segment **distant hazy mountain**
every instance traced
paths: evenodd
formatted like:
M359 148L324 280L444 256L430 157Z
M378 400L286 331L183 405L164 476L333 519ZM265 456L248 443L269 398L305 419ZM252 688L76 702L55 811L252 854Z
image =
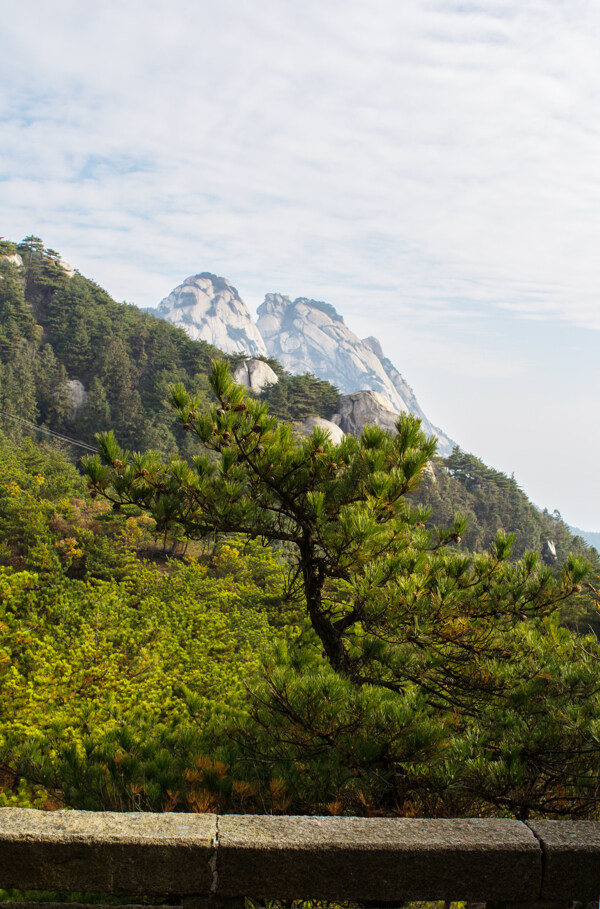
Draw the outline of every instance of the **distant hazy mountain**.
M573 526L567 525L571 533L576 536L580 536L584 541L595 548L600 554L600 532L595 532L585 531Z
M454 444L451 439L429 421L421 409L412 390L395 366L384 355L379 341L372 337L360 340L345 324L343 318L330 304L303 298L292 301L289 297L273 293L267 294L258 311L258 320L255 325L250 312L234 287L225 279L209 273L203 273L188 278L160 303L154 314L185 329L192 338L204 340L230 353L246 352L252 356L268 355L276 359L292 374L311 373L334 384L344 394L371 391L383 397L381 405L374 406L371 400L361 403L371 409L373 422L379 422L378 413L395 414L408 411L420 417L426 431L438 437L440 454L449 454Z

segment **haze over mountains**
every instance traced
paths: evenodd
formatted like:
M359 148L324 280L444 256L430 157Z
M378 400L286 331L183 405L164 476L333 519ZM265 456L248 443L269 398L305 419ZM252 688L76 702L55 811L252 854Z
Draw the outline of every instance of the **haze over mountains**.
M374 337L361 339L346 326L343 318L330 304L305 298L291 299L284 295L269 292L257 312L257 322L233 285L224 278L205 272L187 278L164 299L153 313L185 330L192 338L205 340L229 353L245 353L253 357L268 356L277 359L286 370L293 374L311 373L332 383L345 395L363 391L375 392L359 402L372 410L373 421L393 425L395 413L410 412L420 417L427 432L435 434L439 440L439 453L448 455L455 444L445 433L430 422L420 407L413 391L396 368L384 354L380 342Z

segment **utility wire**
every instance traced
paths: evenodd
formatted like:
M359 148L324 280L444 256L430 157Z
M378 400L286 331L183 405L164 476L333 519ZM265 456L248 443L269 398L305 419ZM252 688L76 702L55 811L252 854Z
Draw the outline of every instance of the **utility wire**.
M0 414L15 421L32 428L37 431L47 433L47 434L69 444L74 445L97 454L97 449L87 444L59 434L47 428L39 426L34 423L15 416L0 409Z

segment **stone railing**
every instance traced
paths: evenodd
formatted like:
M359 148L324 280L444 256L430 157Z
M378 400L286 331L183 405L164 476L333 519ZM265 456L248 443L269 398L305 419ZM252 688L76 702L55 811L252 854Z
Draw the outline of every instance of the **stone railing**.
M191 814L110 813L71 811L46 812L8 808L0 810L0 888L115 894L169 895L169 901L191 909L243 906L244 897L256 900L301 900L354 901L376 906L416 899L485 902L491 907L561 909L574 900L597 903L600 892L600 822L540 820L527 824L507 819L463 819L451 820Z

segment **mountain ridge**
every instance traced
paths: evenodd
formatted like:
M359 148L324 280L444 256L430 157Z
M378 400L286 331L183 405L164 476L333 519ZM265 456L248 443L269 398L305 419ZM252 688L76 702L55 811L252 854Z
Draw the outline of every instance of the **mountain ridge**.
M187 278L162 300L154 312L157 316L181 327L193 338L200 338L230 353L246 353L251 356L268 356L279 361L288 372L295 375L310 373L335 385L344 396L363 391L371 391L384 396L394 413L411 412L421 419L425 431L438 437L440 454L449 454L456 444L441 429L430 422L420 406L413 390L384 352L380 341L372 336L362 340L347 326L342 315L329 303L304 297L293 299L281 293L267 293L263 302L258 308L256 321L237 291L228 280L208 272L203 272Z
M579 536L590 546L594 547L600 555L600 531L595 532L593 531L586 531L580 528L567 524L569 531L575 536Z

